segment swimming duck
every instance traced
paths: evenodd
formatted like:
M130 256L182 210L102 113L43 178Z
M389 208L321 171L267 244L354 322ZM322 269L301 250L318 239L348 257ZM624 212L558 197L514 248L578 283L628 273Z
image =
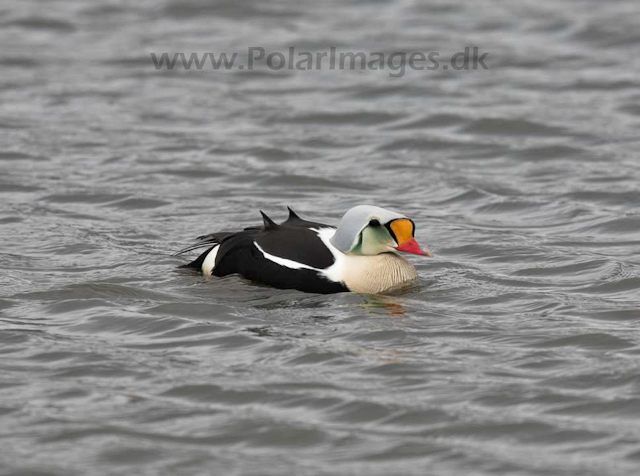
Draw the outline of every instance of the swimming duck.
M347 211L336 227L302 219L288 206L289 216L285 222L277 224L261 211L264 223L262 227L250 227L238 232L219 232L197 237L198 242L176 253L177 255L203 247L209 248L192 262L182 267L200 270L203 274L221 277L232 274L238 274L248 279L283 289L295 289L306 292L325 294L350 291L360 293L379 293L403 286L417 278L416 269L397 252L433 257L428 249L422 249L414 238L415 226L412 220L401 214L375 206L359 205Z

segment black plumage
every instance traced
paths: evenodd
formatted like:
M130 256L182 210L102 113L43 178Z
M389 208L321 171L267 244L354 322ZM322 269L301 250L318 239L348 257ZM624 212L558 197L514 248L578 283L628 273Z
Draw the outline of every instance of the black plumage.
M238 232L219 232L198 237L198 242L176 253L179 254L206 246L208 249L195 260L182 267L200 270L207 256L215 247L219 245L212 274L220 277L232 274L238 274L248 279L283 289L295 289L307 292L330 293L349 291L343 283L331 281L319 271L330 267L335 262L331 252L321 240L316 230L323 228L335 228L327 225L302 219L289 208L289 218L279 225L269 218L265 213L261 212L264 222L262 227L250 227ZM294 269L267 259L254 242L266 253L282 259L290 260L315 269Z

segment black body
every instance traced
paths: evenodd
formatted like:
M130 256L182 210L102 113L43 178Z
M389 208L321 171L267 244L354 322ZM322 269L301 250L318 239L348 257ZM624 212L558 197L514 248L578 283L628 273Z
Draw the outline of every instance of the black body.
M342 283L332 281L316 270L308 269L294 269L279 264L265 257L261 251L255 246L254 241L268 254L302 264L320 270L330 267L335 262L331 252L322 241L315 230L321 228L334 228L328 225L304 220L299 217L289 207L289 218L281 224L277 224L263 213L264 226L247 228L238 232L220 232L198 237L199 242L175 254L179 254L205 246L209 248L195 260L183 267L200 271L208 254L215 246L219 246L212 275L220 277L232 274L238 274L248 279L283 289L296 289L301 291L325 294L348 291L347 287Z

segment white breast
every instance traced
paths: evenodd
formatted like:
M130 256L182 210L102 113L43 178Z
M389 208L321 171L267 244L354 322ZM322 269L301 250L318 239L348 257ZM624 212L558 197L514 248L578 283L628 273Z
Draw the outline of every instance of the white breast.
M375 294L401 287L416 279L418 275L412 264L402 257L393 253L384 253L374 256L346 256L344 269L343 281L352 292Z
M333 281L341 281L353 292L374 294L383 292L400 287L416 279L418 276L414 266L401 256L394 253L384 253L372 256L352 255L344 254L332 245L329 240L335 231L334 229L319 229L318 235L335 257L335 262L331 267L321 271L327 278Z

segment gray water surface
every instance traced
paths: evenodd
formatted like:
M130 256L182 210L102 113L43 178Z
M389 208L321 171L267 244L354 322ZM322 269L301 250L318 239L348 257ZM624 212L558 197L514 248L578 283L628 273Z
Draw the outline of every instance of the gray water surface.
M640 471L640 47L640 4L635 1L266 2L22 0L3 2L0 13L0 473L15 475L198 475L202 474L301 475L631 475ZM284 220L288 204L306 218L334 224L350 206L367 202L406 213L417 223L417 239L436 253L433 260L413 258L421 279L409 289L386 296L304 294L256 285L239 278L209 279L176 270L188 259L169 255L202 233L259 224L259 209ZM281 52L292 46L311 51L438 51L446 56L474 45L489 53L487 71L410 71L396 79L386 71L210 70L155 70L149 53L237 52L244 57L250 45Z

